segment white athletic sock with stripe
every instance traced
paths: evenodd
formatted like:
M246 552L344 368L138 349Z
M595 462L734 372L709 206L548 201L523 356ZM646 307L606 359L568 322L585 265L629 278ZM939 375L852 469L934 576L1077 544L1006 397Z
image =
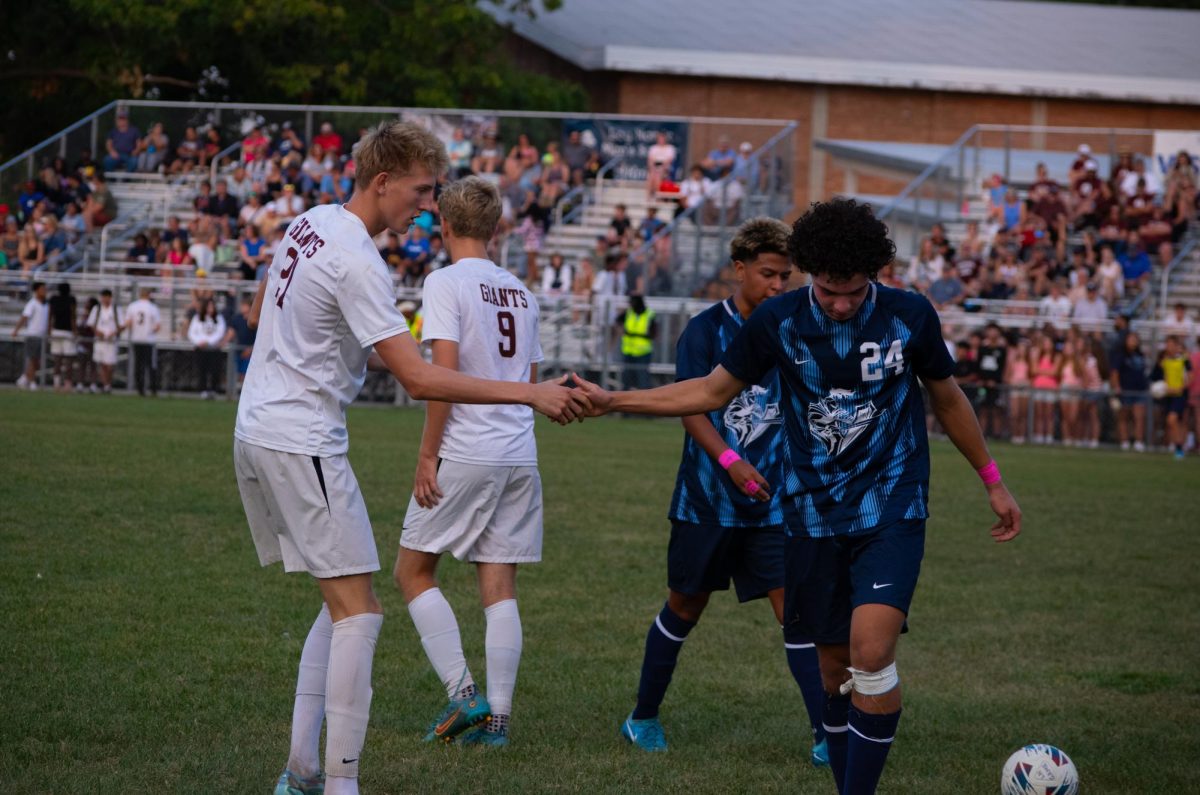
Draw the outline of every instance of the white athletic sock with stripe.
M327 606L323 605L321 611L312 626L305 642L300 660L295 697L292 725L290 754L287 766L290 771L303 778L311 778L320 771L319 741L324 717L327 673L333 629Z
M449 699L455 699L461 690L474 684L466 663L462 647L461 635L454 612L439 588L435 587L425 591L409 603L408 610L432 666L445 687Z
M485 649L487 672L487 698L493 714L499 716L511 715L513 695L523 646L522 628L516 599L507 599L485 608L486 624Z
M326 710L327 722L326 757L327 793L357 793L358 760L364 744L372 695L371 676L373 657L383 618L382 614L364 613L351 616L334 623L329 662L326 692ZM352 780L334 783L332 788L329 783L334 777Z

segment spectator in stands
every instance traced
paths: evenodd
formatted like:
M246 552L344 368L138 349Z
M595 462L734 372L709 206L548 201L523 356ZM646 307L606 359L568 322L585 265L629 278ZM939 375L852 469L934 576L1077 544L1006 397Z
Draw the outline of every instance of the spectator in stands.
M1078 182L1086 177L1088 162L1094 162L1091 148L1088 144L1084 143L1078 146L1076 156L1071 165L1068 172L1068 182L1073 193Z
M332 158L337 159L342 155L343 143L342 137L335 131L331 122L326 121L321 124L319 134L314 137L313 142L313 147L320 146L322 151Z
M269 226L267 222L270 214L270 208L264 207L257 192L252 192L247 195L246 202L239 211L238 222L240 227L253 226L261 228Z
M542 170L539 186L539 204L548 210L553 209L566 191L570 177L570 171L562 160L556 142L549 142L542 158Z
M451 180L457 180L469 174L471 170L471 164L474 148L471 141L467 139L461 127L456 127L452 134L452 139L446 146L449 159L449 175Z
M1035 444L1050 444L1054 436L1055 412L1058 401L1058 394L1063 364L1062 354L1055 349L1055 339L1048 330L1038 335L1030 356L1034 405L1034 433L1033 440Z
M1138 452L1144 452L1145 414L1146 392L1149 386L1147 375L1147 363L1140 344L1140 338L1134 331L1124 336L1124 345L1114 350L1110 360L1110 380L1112 391L1116 397L1118 416L1118 436L1122 450L1133 449Z
M583 172L592 154L592 149L582 142L581 132L577 130L572 130L562 148L562 158L570 172L572 184L582 184L584 177Z
M402 257L400 268L401 282L408 287L420 287L427 272L427 266L430 255L430 247L429 240L421 226L413 225L405 236L401 245Z
M75 297L71 293L71 284L65 281L58 284L58 293L49 300L49 315L50 355L54 357L54 385L56 391L70 392L72 388L73 365L75 350L75 337L78 311Z
M666 224L662 219L658 218L658 208L652 205L647 208L647 216L639 223L637 233L642 242L649 242Z
M160 270L160 276L167 278L173 277L176 270L192 266L194 262L190 254L186 236L177 236L171 239L166 256L163 261L166 266Z
M235 167L231 176L226 180L229 193L238 201L239 205L244 203L249 193L253 192L254 186L254 181L244 167L240 164Z
M709 152L702 164L708 177L715 180L719 179L733 170L737 155L731 145L727 135L720 135L717 147Z
M221 346L226 334L226 324L223 317L218 313L215 301L211 297L201 303L201 308L192 318L188 327L188 339L195 346L197 371L199 375L199 388L203 399L212 399L219 390L223 358Z
M269 159L270 138L260 126L254 124L242 140L241 161L249 166L257 162Z
M1118 249L1123 249L1127 232L1124 219L1119 205L1114 204L1108 208L1108 213L1102 221L1097 232L1100 243Z
M217 180L215 193L212 197L206 212L213 217L219 228L223 237L227 238L232 236L232 231L238 220L240 211L238 200L229 192L226 180L222 178Z
M294 186L289 183L284 185L280 197L270 204L275 224L285 226L297 216L303 213L306 209L304 199L297 194Z
M603 165L599 151L592 150L584 166L583 175L585 183L591 184L595 182L598 178Z
M202 155L202 142L194 126L188 126L180 143L175 150L176 159L171 165L170 170L172 174L189 173L200 163Z
M307 193L318 187L326 174L332 166L334 158L327 154L323 146L315 140L300 167L302 173L301 190ZM282 187L282 179L279 186Z
M136 159L136 169L141 172L155 172L162 166L169 151L169 138L165 132L161 122L157 122L152 125L148 134L139 140L133 152Z
M131 171L136 170L137 160L135 155L141 136L140 130L129 122L127 109L121 108L116 113L115 127L110 131L106 139L106 154L103 160L104 171L111 171L120 170Z
M1150 216L1144 220L1138 228L1138 233L1144 248L1149 252L1160 252L1161 264L1165 265L1170 261L1172 248L1170 244L1173 232L1171 224L1165 218L1165 209L1160 206L1154 206L1151 211Z
M145 233L138 233L135 237L134 243L128 251L126 257L126 261L137 263L155 263L157 260L157 251L150 245L148 237ZM155 269L150 269L151 273Z
M1191 155L1185 150L1181 150L1174 159L1166 177L1163 204L1166 219L1172 224L1172 242L1179 242L1186 230L1189 223L1197 217L1197 198L1198 194L1196 170Z
M541 290L544 295L562 295L570 293L573 287L573 274L571 266L567 264L562 254L554 251L550 256L549 261L542 273Z
M1056 327L1061 327L1062 323L1071 317L1073 308L1071 300L1065 293L1062 281L1058 279L1050 282L1048 294L1039 301L1038 311L1040 315L1054 323Z
M1149 256L1143 247L1139 233L1135 230L1129 230L1125 250L1119 258L1126 293L1133 295L1140 293L1144 285L1149 281L1152 271L1152 266Z
M751 191L757 190L761 187L765 177L760 166L759 159L753 155L753 145L748 141L743 141L739 146L731 172L734 177L742 180L744 186L748 186Z
M429 257L428 271L431 272L446 267L451 264L450 255L445 246L444 240L442 236L439 232L433 232L429 237L430 252Z
M280 126L279 135L273 142L273 152L278 158L281 163L297 162L302 161L306 147L303 140L295 129L290 121L284 121Z
M192 242L188 248L188 254L194 265L197 276L207 275L212 269L215 262L215 254L216 236L215 231L210 228L200 229L192 238Z
M939 277L929 286L928 293L929 298L939 312L960 307L965 296L964 286L955 266L945 262L942 267L942 271Z
M118 213L118 203L108 187L104 174L98 171L92 177L94 183L82 212L87 230L90 232L102 227L114 219Z
M38 237L33 224L27 224L21 231L20 235L17 260L23 274L31 273L45 262L45 252L43 243Z
M401 267L404 257L404 251L400 244L400 237L395 231L388 231L385 245L380 251L380 256L392 271L396 271Z
M510 150L508 159L519 165L521 172L525 172L538 166L540 162L540 156L538 150L531 142L526 134L520 133L517 142Z
M647 153L647 194L652 199L656 196L664 179L670 179L673 175L674 167L677 156L676 147L668 142L668 137L665 132L661 131L656 134L656 143L649 147Z
M984 197L987 203L987 212L986 219L989 224L998 224L1003 225L1004 217L1004 209L1008 189L1003 176L998 173L994 173L985 180L983 187Z
M1025 203L1020 200L1015 189L1009 188L1006 192L999 219L1004 229L1014 230L1024 226L1026 222L1026 210Z
M614 214L609 224L609 238L610 242L619 242L622 246L628 242L633 236L632 222L627 215L627 207L623 204L618 204L614 206Z
M1194 339L1200 329L1194 319L1188 314L1186 305L1182 303L1176 303L1164 318L1163 334L1177 336L1181 341Z
M746 194L741 179L727 177L711 183L702 212L705 224L710 225L721 225L728 226L737 224L741 215L742 200Z
M5 218L5 231L0 236L0 250L5 258L6 266L11 269L16 269L20 267L20 259L19 255L22 237L18 221L15 217L10 215Z
M45 218L44 231L41 237L43 244L47 267L54 268L58 267L69 248L68 236L61 227L58 220L52 213Z
M1122 193L1127 199L1131 199L1140 194L1148 196L1151 202L1162 193L1162 184L1160 178L1152 171L1147 171L1145 161L1139 157L1134 162L1133 170L1125 175L1120 187Z
M918 253L911 258L908 276L908 282L912 289L923 293L927 291L932 283L940 278L945 269L946 263L945 259L935 248L932 240L927 237L921 241Z
M676 215L690 209L699 207L708 193L712 184L710 179L705 174L700 164L694 164L690 169L688 178L681 183L678 196L679 208ZM694 223L699 223L698 213L694 213L692 219Z
M478 151L471 163L471 170L476 174L483 176L500 174L504 163L503 149L497 141L494 133L489 132L485 135Z
M1117 161L1113 164L1110 176L1109 183L1112 189L1115 194L1120 194L1121 190L1121 186L1126 175L1133 172L1134 168L1132 151L1127 147L1122 147L1119 151Z
M1186 356L1182 345L1176 336L1172 335L1166 338L1164 347L1150 376L1152 381L1163 381L1166 386L1166 395L1159 400L1160 409L1165 418L1165 443L1173 448L1175 457L1181 461L1184 457L1184 449L1187 433L1187 427L1184 423L1187 405L1187 390L1191 375L1190 371L1191 363Z
M577 305L591 300L596 276L592 258L588 256L580 257L580 259L573 275L571 293ZM587 310L577 309L572 311L572 322L576 323L587 322L591 319Z
M253 281L263 278L270 263L265 254L266 240L261 234L258 228L251 223L243 227L239 244L239 268L245 281Z
M33 282L30 296L12 333L14 339L18 338L24 329L24 345L25 367L24 372L17 380L18 387L37 390L37 373L40 368L43 352L49 332L50 311L46 298L46 285L41 282Z
M198 165L205 166L210 164L224 148L224 145L218 128L210 125L204 134L201 149L201 159Z
M1099 282L1100 296L1110 308L1124 295L1124 280L1122 264L1115 258L1112 247L1105 246L1100 249L1100 261L1096 275Z
M1086 296L1081 300L1074 302L1071 317L1074 321L1091 324L1104 322L1107 318L1108 310L1108 305L1099 293L1099 284L1095 281L1088 281L1086 287Z

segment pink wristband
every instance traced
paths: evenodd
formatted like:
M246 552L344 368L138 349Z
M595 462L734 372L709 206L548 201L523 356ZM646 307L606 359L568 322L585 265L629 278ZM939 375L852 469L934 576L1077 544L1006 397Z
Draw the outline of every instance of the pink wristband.
M722 468L726 470L734 463L741 460L740 456L736 451L731 448L726 450L719 456L718 461Z
M986 465L976 471L985 485L991 485L1001 481L1001 476L996 461L992 460Z

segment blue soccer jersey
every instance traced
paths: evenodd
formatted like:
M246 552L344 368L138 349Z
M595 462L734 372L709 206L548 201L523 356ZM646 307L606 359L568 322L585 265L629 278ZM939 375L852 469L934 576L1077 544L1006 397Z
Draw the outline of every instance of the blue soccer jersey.
M671 519L703 525L712 524L728 527L758 527L783 524L781 485L785 473L779 378L776 369L770 367L727 406L706 415L720 436L770 483L772 498L765 503L742 494L726 473L689 434L685 434L683 453L669 514ZM677 380L707 376L721 361L725 350L743 326L743 319L730 297L700 313L689 322L677 343Z
M938 380L952 377L954 365L942 338L939 317L927 298L874 284L856 316L846 322L833 321L822 312L809 286L769 300L759 307L725 351L721 365L737 379L754 384L778 366L789 461L783 492L789 528L816 537L862 532L906 519L927 518L929 457L923 401L917 377Z

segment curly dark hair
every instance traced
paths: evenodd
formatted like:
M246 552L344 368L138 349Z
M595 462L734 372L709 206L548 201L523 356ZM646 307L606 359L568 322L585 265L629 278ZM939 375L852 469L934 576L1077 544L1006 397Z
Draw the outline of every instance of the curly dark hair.
M862 273L873 280L881 269L894 260L896 251L886 225L875 216L870 206L851 199L835 199L830 201L813 203L808 211L794 223L788 241L788 254L798 268L810 274L827 276L834 281L846 281Z

